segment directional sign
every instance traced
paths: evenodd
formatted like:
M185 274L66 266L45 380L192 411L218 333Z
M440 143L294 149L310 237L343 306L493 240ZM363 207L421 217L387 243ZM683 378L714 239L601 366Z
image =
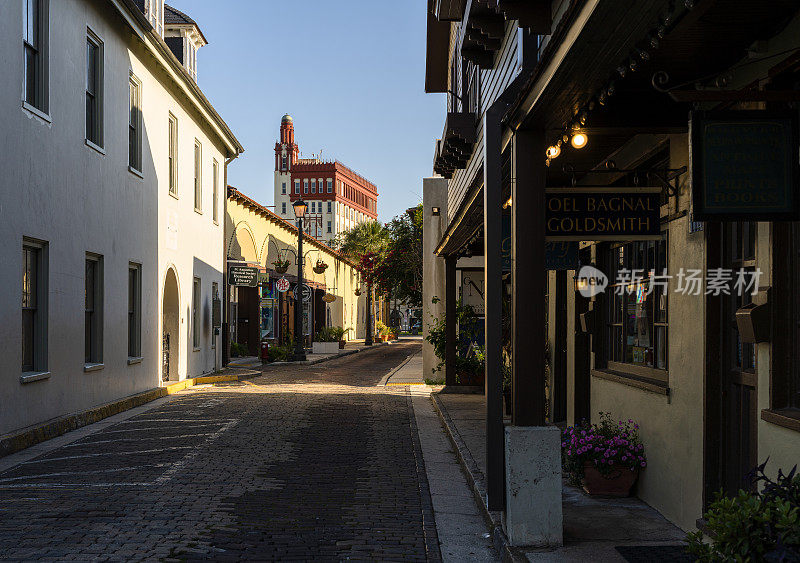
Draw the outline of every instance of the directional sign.
M233 286L256 287L258 286L258 276L259 272L258 268L254 267L235 265L231 265L229 268L229 284Z
M282 278L276 282L276 288L277 288L279 292L283 293L287 291L290 287L290 283L285 277L283 278Z

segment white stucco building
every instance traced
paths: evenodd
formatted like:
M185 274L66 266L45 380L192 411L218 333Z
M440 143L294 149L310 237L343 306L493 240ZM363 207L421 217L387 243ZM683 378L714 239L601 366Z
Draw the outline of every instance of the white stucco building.
M209 372L221 363L221 340L212 327L213 296L223 292L226 164L244 150L197 86L197 48L206 42L194 21L158 0L24 0L0 3L0 129L5 150L0 153L0 168L3 172L0 194L0 279L6 289L0 297L0 336L8 349L0 358L0 436L134 394L164 383Z

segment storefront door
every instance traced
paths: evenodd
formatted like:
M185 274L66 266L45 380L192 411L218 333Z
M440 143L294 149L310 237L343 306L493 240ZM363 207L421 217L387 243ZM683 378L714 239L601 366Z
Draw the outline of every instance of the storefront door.
M708 341L706 412L706 472L705 501L710 503L716 490L723 489L729 496L749 487L748 475L757 463L757 425L756 358L754 345L742 342L737 329L735 314L738 309L752 301L752 291L737 288L731 283L730 295L707 295ZM709 277L713 268L718 267L731 272L734 282L741 268L749 273L755 271L756 223L732 222L709 228L709 255L716 254L717 261L709 261Z

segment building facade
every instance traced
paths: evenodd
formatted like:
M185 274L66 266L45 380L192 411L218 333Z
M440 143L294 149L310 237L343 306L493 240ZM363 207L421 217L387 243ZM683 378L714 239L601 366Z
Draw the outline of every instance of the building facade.
M291 203L301 198L308 203L307 219L307 233L330 243L340 233L348 230L360 223L377 219L377 208L378 190L376 186L339 161L325 161L316 158L308 159L299 158L299 148L294 138L294 126L292 117L287 114L282 117L280 132L280 141L275 144L275 178L274 191L275 213L284 219L291 221L295 218Z
M434 287L443 274L448 307L455 305L457 260L479 254L483 260L486 340L487 484L489 507L508 512L513 501L502 482L512 464L526 465L508 446L522 432L598 419L600 411L639 422L648 458L635 493L683 529L692 531L718 489L730 494L747 487L746 473L769 457L768 474L790 470L800 457L797 389L800 385L794 342L798 316L792 281L799 270L792 248L798 210L768 213L746 204L773 198L762 193L764 185L776 185L796 194L796 180L772 182L772 163L780 153L789 168L797 166L797 151L789 137L797 135L798 62L795 57L800 19L796 6L711 0L705 3L653 1L623 4L600 1L491 4L430 1L428 8L426 90L448 94L444 132L434 147L434 171L444 179L428 180L431 205L425 220L436 224L440 204L446 215L428 267ZM655 195L656 231L600 233L581 215L559 218L551 204L582 190L618 196L648 187ZM715 119L746 133L717 137L704 148L719 150L720 168L702 168L705 127ZM732 182L706 201L710 172L754 175L751 183ZM512 371L512 425L504 429L501 417L503 363ZM608 277L608 288L590 295L580 268L591 265ZM751 128L784 119L785 127L768 140L753 141ZM706 211L714 200L744 206L713 217ZM565 262L550 255L562 241L572 245ZM511 543L533 539L507 522ZM757 306L764 315L758 335L750 312ZM783 154L770 149L776 138L792 147ZM691 271L699 280L698 293L685 287ZM447 181L447 205L433 189ZM728 139L755 143L746 154ZM612 33L609 21L628 30L626 34ZM559 543L560 537L538 537L542 543ZM602 224L613 230L618 214ZM623 275L635 270L641 274L633 281ZM741 272L747 288L735 286ZM537 441L539 452L552 447ZM729 164L747 160L747 168Z
M10 147L0 157L6 189L1 190L3 257L2 276L9 289L0 304L5 319L22 317L22 326L6 322L2 330L10 351L2 359L0 390L6 406L0 414L0 435L152 388L166 382L208 372L219 366L219 338L213 336L209 314L215 289L221 290L224 265L223 228L225 170L228 161L244 150L198 88L188 69L177 59L162 38L171 28L163 19L167 8L161 3L26 0L0 7L2 72L9 77L0 88L0 125Z
M297 229L294 223L287 221L234 188L229 186L226 219L226 249L229 265L243 265L258 268L260 276L258 287L231 287L228 296L230 307L231 341L246 347L251 355L257 355L260 341L265 340L272 344L285 343L294 329L296 303L292 296L296 290L297 274L296 250L297 246ZM339 326L345 330L344 340L363 338L366 324L366 287L361 283L357 266L311 235L304 235L304 284L310 288L311 294L304 308L304 338L312 343L314 334L324 327ZM287 259L290 265L286 272L278 272L276 263ZM282 279L289 281L289 288L282 291L277 282ZM325 263L325 269L318 273L313 270L319 261Z

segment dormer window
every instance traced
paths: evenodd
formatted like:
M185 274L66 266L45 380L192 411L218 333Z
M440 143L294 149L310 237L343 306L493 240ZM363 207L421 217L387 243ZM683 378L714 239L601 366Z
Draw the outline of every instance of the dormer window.
M164 8L164 39L170 49L196 83L198 74L197 61L197 50L208 43L197 24L190 17L167 4ZM152 3L157 0L148 0Z
M163 37L164 35L164 0L145 0L145 10L144 12L146 17L156 31Z

